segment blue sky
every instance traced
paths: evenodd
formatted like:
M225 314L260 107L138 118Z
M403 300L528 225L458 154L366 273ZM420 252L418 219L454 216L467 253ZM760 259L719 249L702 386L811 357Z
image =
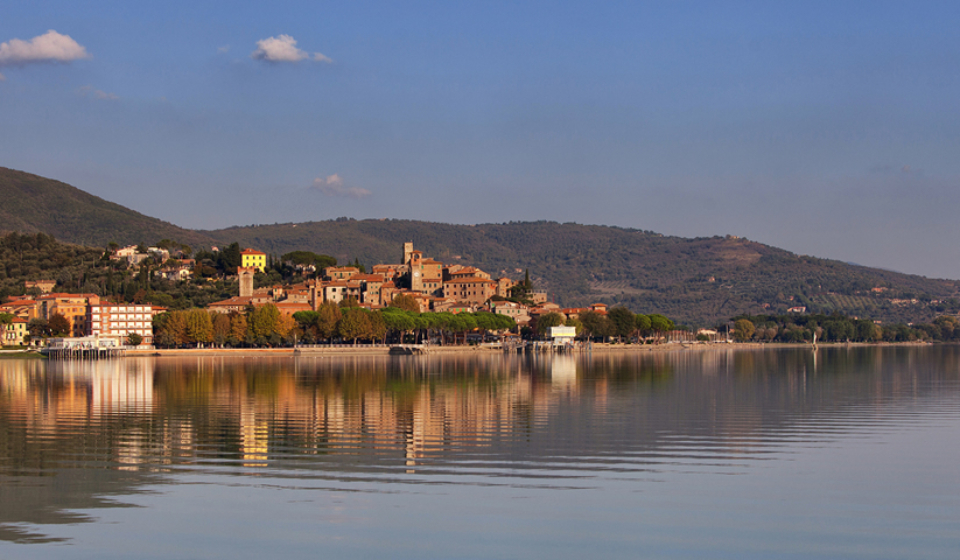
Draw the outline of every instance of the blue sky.
M688 237L735 234L802 253L933 276L960 278L960 111L960 6L954 2L343 2L155 2L35 2L6 2L0 27L0 165L59 179L100 196L186 227L208 228L353 216L406 218L459 223L546 219L635 227Z

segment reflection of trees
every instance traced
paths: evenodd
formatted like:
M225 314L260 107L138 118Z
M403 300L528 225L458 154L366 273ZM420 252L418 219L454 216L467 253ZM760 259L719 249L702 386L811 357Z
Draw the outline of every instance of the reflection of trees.
M843 418L843 410L881 410L920 398L939 382L958 380L960 348L832 348L765 351L723 350L554 356L448 355L422 357L133 359L98 362L5 361L0 380L0 504L22 504L16 508L0 507L0 539L28 539L1 524L72 522L64 510L102 507L108 494L127 494L171 468L241 473L269 469L309 471L321 476L422 473L435 469L455 472L465 464L510 464L514 470L552 468L560 460L572 468L594 468L580 457L615 456L647 461L691 453L748 456L777 445L780 437L808 419ZM69 482L93 465L101 467L82 484Z

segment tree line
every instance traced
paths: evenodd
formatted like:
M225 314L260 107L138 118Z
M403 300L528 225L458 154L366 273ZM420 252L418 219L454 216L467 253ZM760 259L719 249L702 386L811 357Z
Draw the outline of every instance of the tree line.
M467 333L478 331L485 337L492 332L499 332L515 328L516 324L512 318L488 312L464 313L455 314L447 312L420 312L393 306L377 310L371 310L361 307L352 298L338 304L324 303L315 311L301 311L289 316L281 313L275 305L269 303L258 307L249 307L242 312L220 313L200 309L174 310L157 315L154 319L154 345L165 348L213 345L220 347L274 347L337 341L355 344L361 341L372 343L403 342L420 342L435 338L442 343L467 343Z
M605 314L592 310L582 312L575 318L566 318L561 313L553 312L540 316L527 334L546 335L551 327L562 326L576 327L577 337L593 340L597 339L602 340L615 337L620 341L634 339L640 341L649 336L653 336L655 341L659 341L665 333L677 328L672 320L661 314L635 314L627 308L622 306L612 308Z
M792 315L766 315L750 316L744 315L733 318L733 337L739 341L787 342L800 343L817 341L832 342L875 342L960 341L960 320L955 316L946 315L936 318L932 323L879 325L868 319L859 319L838 314Z

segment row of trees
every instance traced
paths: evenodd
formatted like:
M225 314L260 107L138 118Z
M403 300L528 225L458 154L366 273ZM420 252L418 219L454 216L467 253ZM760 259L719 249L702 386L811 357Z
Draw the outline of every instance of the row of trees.
M580 313L577 318L566 318L560 313L548 313L538 318L533 329L539 335L544 336L552 326L571 326L576 328L577 335L589 339L601 339L617 337L619 341L634 339L638 340L651 335L657 340L661 339L664 333L675 329L674 321L660 314L635 314L625 307L613 307L605 315L591 310Z
M738 341L793 342L812 342L815 336L817 341L832 342L908 342L921 340L936 341L960 341L960 322L956 316L940 316L931 323L909 325L903 324L879 325L869 320L852 318L838 314L829 315L813 314L808 315L750 316L740 316L734 319L733 337Z
M355 305L355 301L348 300L339 304L323 303L317 311L300 311L291 316L283 315L273 303L249 309L242 313L234 312L225 314L196 309L169 311L154 318L154 343L160 347L202 346L209 344L220 346L274 346L291 345L298 342L310 344L337 339L355 344L360 340L384 344L389 339L402 341L407 340L420 342L435 337L445 341L465 343L469 332L479 331L484 334L516 328L515 320L506 316L485 312L452 314L447 312L435 313L431 312L423 313L392 307L372 311Z

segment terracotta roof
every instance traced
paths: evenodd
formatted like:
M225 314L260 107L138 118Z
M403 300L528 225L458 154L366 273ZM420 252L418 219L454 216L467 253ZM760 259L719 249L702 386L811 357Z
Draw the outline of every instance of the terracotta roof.
M241 255L266 255L265 253L249 248L242 250Z
M359 274L351 277L351 281L384 281L383 275L379 274Z
M445 283L445 285L458 284L473 284L480 283L493 284L497 283L493 281L485 278L467 277L469 278L456 279Z

